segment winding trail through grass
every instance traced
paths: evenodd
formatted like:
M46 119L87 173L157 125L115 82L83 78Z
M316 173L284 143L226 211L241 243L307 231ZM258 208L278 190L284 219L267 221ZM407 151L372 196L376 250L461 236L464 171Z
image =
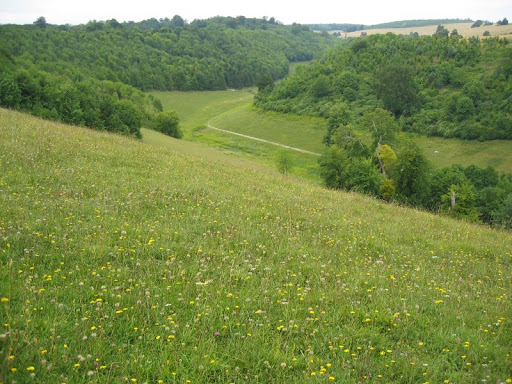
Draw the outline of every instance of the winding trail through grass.
M207 128L234 135L257 141L292 150L299 152L316 156L322 156L320 155L322 154L294 147L270 141L256 137L243 134L227 130L212 126L208 120L207 127Z

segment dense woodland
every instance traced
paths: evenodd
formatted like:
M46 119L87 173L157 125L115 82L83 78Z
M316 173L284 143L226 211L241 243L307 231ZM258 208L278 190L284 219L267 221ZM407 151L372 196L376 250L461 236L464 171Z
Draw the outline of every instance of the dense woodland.
M403 130L428 135L484 140L501 139L512 139L512 47L508 39L493 38L481 40L477 38L463 39L452 33L452 38L447 35L433 36L398 36L394 34L374 35L345 41L343 45L330 51L321 59L301 68L274 88L260 92L256 102L262 108L281 112L324 117L328 118L332 107L340 103L346 103L356 119L368 111L380 107L391 111L399 122Z
M138 23L119 23L114 20L103 22L92 21L85 25L73 27L61 26L49 26L42 28L35 26L0 26L1 52L22 67L34 66L48 72L76 76L79 72L82 76L93 77L100 80L119 81L142 90L211 90L252 86L261 75L269 75L276 80L287 75L289 62L309 60L336 42L335 38L316 34L299 25L283 26L272 20L268 21L242 18L217 18L206 20L197 20L187 25L178 15L172 19L148 20Z
M463 39L439 25L435 37L399 36L394 34L376 35L349 40L320 59L297 69L294 75L275 85L270 82L261 84L256 103L261 108L280 112L323 117L327 119L327 128L324 140L329 149L321 160L322 175L328 187L362 192L392 201L396 201L461 218L506 227L512 227L512 176L498 175L494 169L456 166L433 170L420 150L411 143L404 132L477 140L512 139L512 45L508 39Z
M180 137L176 116L156 117L162 111L160 102L147 96L141 91L152 90L212 90L253 86L263 75L275 80L287 75L290 62L308 60L338 42L333 36L315 34L307 27L299 25L285 26L272 19L257 19L221 17L205 20L196 20L188 24L179 15L170 19L151 19L140 22L94 21L78 26L57 26L47 24L45 18L40 18L32 25L0 25L0 106L23 110L46 118L140 137L140 128L143 124L158 129L162 121L168 121L161 130L174 136Z

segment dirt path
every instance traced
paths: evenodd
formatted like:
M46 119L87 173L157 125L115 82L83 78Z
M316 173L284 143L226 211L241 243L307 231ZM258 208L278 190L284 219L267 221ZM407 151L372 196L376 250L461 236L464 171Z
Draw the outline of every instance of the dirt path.
M258 141L280 147L292 150L299 152L316 156L321 156L321 154L294 147L293 147L278 143L255 137L239 133L218 128L213 126L208 121L207 125L207 129L208 128L222 132L235 135L246 138L252 140Z

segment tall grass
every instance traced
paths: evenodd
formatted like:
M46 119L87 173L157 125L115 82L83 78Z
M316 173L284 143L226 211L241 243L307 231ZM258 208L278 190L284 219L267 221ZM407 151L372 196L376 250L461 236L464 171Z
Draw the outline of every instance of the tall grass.
M0 319L0 382L132 383L271 383L337 382L342 383L491 383L511 381L511 234L389 205L358 195L335 192L235 162L229 156L205 157L184 154L186 142L176 151L117 136L48 122L0 109Z

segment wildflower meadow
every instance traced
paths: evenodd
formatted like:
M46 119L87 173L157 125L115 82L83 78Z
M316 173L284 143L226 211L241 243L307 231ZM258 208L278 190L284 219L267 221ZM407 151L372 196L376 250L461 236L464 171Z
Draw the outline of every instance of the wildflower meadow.
M189 155L171 149L152 146L130 138L45 121L0 108L0 383L457 383L512 383L512 234L390 204L356 194L332 191L224 156L212 157L192 146Z

